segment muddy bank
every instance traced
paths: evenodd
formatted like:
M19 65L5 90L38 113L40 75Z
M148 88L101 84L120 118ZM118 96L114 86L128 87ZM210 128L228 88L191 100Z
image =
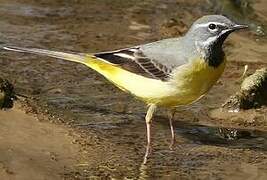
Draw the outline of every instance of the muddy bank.
M70 129L65 127L45 122L41 122L32 114L26 114L21 108L20 103L16 103L15 107L12 110L0 111L0 175L1 179L62 179L66 173L71 172L76 164L78 164L81 155L80 146L73 144L73 138L70 134Z

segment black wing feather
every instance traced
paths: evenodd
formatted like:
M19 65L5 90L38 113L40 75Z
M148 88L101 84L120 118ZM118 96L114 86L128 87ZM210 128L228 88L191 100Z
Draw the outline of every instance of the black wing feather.
M106 52L94 54L95 57L105 60L113 64L116 64L129 71L149 78L158 79L164 81L168 80L171 72L171 69L159 63L155 60L146 57L138 47L133 48L125 49L124 49L116 51Z

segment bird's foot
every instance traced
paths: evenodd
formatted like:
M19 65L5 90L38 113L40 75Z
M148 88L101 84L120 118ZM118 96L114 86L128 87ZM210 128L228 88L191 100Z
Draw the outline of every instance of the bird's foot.
M176 143L176 140L174 139L172 139L170 144L169 147L170 150L173 151Z
M143 164L146 164L149 157L151 153L151 145L147 145L146 150L145 156L144 157Z

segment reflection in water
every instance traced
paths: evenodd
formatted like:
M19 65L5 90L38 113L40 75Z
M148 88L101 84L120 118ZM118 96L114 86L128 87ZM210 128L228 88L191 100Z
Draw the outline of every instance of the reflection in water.
M263 131L251 129L243 129L223 127L217 127L202 125L196 125L188 123L183 123L176 126L176 133L181 136L191 141L192 144L199 145L205 145L220 146L229 148L252 149L262 151L267 151L267 131Z
M245 139L252 138L252 136L251 132L245 130L241 130L228 128L218 128L218 132L221 137L226 139L229 140L235 140L243 138Z
M149 170L149 169L146 164L142 163L140 166L139 171L140 173L138 179L141 180L145 180L150 177L147 171Z

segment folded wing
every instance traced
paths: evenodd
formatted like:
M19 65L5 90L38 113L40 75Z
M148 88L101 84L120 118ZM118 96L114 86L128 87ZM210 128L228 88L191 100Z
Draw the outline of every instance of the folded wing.
M170 76L171 71L172 73L172 68L164 65L158 62L158 61L145 56L140 47L135 47L131 48L125 49L115 51L98 53L93 55L96 57L117 65L121 66L122 68L134 73L140 75L150 78L157 79L164 81L166 81Z

